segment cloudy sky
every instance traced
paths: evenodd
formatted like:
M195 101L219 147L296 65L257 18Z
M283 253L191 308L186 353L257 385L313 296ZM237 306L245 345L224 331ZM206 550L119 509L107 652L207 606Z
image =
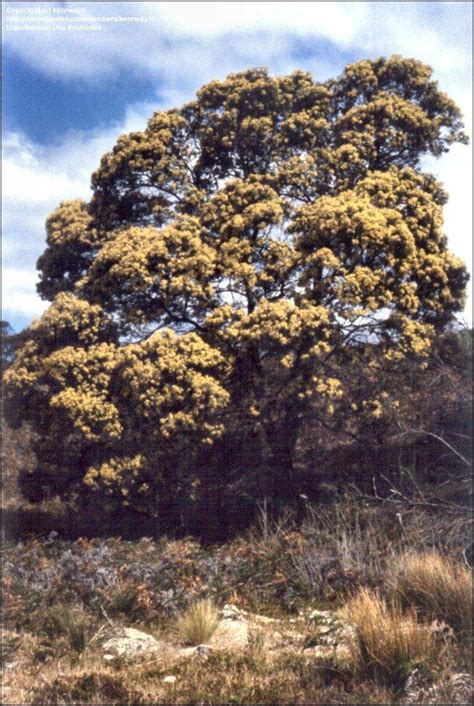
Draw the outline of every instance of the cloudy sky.
M3 316L18 331L44 310L45 304L36 296L36 261L44 248L44 220L61 200L79 197L89 199L89 179L102 154L111 148L120 134L143 128L154 110L176 106L190 99L203 83L252 66L267 66L274 75L284 75L296 69L310 70L318 81L340 74L347 63L396 53L419 59L432 66L441 88L459 103L471 135L471 3L465 2L119 2L6 2L2 4L4 54L3 127ZM451 196L445 212L445 228L452 251L471 264L471 147L457 145L440 160L427 160L424 166L442 180ZM471 322L471 298L464 316Z

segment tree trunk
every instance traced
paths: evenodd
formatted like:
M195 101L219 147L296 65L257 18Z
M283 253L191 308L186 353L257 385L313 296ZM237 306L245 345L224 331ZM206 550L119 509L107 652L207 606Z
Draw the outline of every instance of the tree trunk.
M266 426L267 461L270 493L277 507L292 506L296 500L297 490L294 474L294 461L295 449L300 425L293 420L286 419L286 423L282 423L277 426L271 425Z
M272 495L275 502L278 506L289 505L293 504L296 494L294 479L293 454L290 449L286 447L278 450L271 455L269 459L271 477L272 479Z

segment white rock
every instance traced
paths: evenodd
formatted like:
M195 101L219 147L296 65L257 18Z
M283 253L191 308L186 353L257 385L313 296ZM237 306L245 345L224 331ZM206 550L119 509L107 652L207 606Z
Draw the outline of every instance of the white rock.
M219 613L219 623L209 643L210 647L218 650L227 649L237 649L247 646L249 641L249 618L255 617L234 605L226 604Z
M201 658L206 658L214 652L213 648L206 644L202 644L197 646L192 646L180 648L177 653L179 657L192 658L198 657Z
M163 645L152 636L148 634L133 628L116 628L106 638L102 643L102 649L104 653L104 659L122 658L128 660L133 660L137 658L142 658L153 657L163 650Z
M219 617L223 620L240 620L245 619L245 612L233 605L225 604L221 611L220 610Z
M231 617L220 621L209 643L211 647L218 649L232 649L241 648L247 646L249 639L249 631L248 622L241 617Z

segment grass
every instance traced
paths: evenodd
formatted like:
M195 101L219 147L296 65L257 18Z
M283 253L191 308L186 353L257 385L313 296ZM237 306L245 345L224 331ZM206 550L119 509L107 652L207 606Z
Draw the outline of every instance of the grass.
M393 701L394 695L388 688L353 681L350 673L341 673L319 664L311 657L295 652L283 654L276 660L269 660L265 652L234 654L229 652L210 655L209 660L183 660L176 664L142 664L126 669L122 666L115 668L101 664L99 655L93 653L82 658L80 663L72 666L64 662L45 665L39 673L19 676L13 699L10 680L5 695L11 704L29 703L33 706L56 706L68 704L134 704L138 705L165 704L249 704L299 704L303 705L330 704L387 704ZM172 685L165 679L170 676L176 677Z
M116 538L71 541L32 539L19 544L6 542L4 549L5 702L13 704L184 704L188 703L281 704L399 704L405 676L419 664L444 685L445 702L456 702L450 677L471 670L470 641L460 640L469 621L470 577L463 566L445 558L459 549L450 544L449 517L437 518L444 522L439 555L429 548L434 517L417 510L404 516L402 527L390 509L368 506L346 497L333 506L318 508L309 513L302 527L296 528L289 516L273 523L263 507L260 528L220 545L204 546L192 539L126 541ZM182 641L195 646L210 641L217 622L217 606L230 602L243 609L279 619L278 627L268 621L268 644L259 629L250 631L249 645L240 651L214 649L207 658L180 658L177 662L163 655L147 664L113 664L102 659L99 632L112 619L113 625L160 631L165 640L176 643L177 626ZM323 656L311 647L320 645L320 625L304 638L308 625L296 612L309 613L315 608L333 611L345 604L347 622L356 626L349 659ZM433 616L447 623L449 613L459 627L445 642L427 628ZM274 629L291 636L296 630L302 641L291 640L272 651L268 649ZM173 683L163 681L170 676L177 677ZM423 576L424 590L418 590Z
M414 611L406 613L395 603L388 605L377 593L363 588L347 605L345 610L348 621L354 626L355 632L352 659L356 673L367 674L393 686L399 686L414 667L421 665L430 667L435 664L439 649L437 645L432 631L426 626L420 623Z
M63 675L59 673L49 682L35 689L31 701L31 706L56 706L68 704L88 704L88 706L99 706L103 704L113 704L124 703L145 704L141 694L118 675L108 673L99 669L94 670L81 670Z
M85 649L91 636L91 621L87 614L77 606L71 605L58 604L43 611L39 611L38 620L38 627L45 637L51 641L61 639L65 644L66 649L70 650L74 653L81 654Z
M465 638L470 636L472 631L472 605L473 597L472 574L466 567L435 551L421 553L404 554L398 560L395 565L391 582L394 593L399 598L403 605L416 607L425 619L437 619L445 622L453 628L459 636Z
M180 616L177 623L178 631L182 639L185 644L195 646L207 643L212 637L218 625L218 609L210 599L203 599L189 606L187 610Z
M370 507L348 495L333 505L309 508L301 530L305 543L300 551L290 551L291 572L308 594L317 596L324 601L329 600L339 601L351 594L361 586L375 586L398 554L409 544L419 541L418 536L407 536L392 514L381 508Z

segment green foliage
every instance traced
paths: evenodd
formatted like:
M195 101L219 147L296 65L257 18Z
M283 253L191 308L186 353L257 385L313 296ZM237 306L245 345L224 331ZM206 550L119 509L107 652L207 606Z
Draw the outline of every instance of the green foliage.
M37 622L36 630L41 633L47 638L49 642L53 642L64 639L67 649L73 652L79 654L85 650L89 640L92 636L91 629L91 621L89 616L77 606L70 604L63 604L59 603L35 614L35 618Z

